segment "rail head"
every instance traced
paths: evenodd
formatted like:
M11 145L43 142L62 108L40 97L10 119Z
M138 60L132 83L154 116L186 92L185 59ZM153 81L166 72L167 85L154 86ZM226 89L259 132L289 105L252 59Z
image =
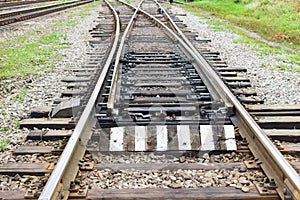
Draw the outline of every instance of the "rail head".
M110 55L109 55L100 75L95 87L87 104L66 146L47 183L38 200L43 200L60 199L57 197L64 199L68 199L68 191L71 181L75 179L78 171L78 161L81 160L84 155L86 149L86 145L91 135L93 125L96 123L95 112L95 103L101 88L104 82L110 66L113 60L114 55L116 51L120 33L120 24L119 17L115 9L111 6L107 0L103 0L110 8L113 12L116 24L115 31L115 36Z
M111 89L110 91L108 100L107 105L108 111L115 114L119 114L114 110L115 101L115 99L117 92L117 82L119 78L120 74L120 61L122 53L124 49L124 47L125 41L130 31L134 24L134 22L136 18L140 8L144 0L141 0L137 7L133 9L135 9L135 11L130 20L124 32L120 41L118 52L117 52L114 65L114 69L112 79ZM124 2L122 2L122 3L123 3L130 5Z
M232 103L235 109L236 115L231 117L233 122L240 128L240 131L250 144L249 148L250 148L254 155L262 161L262 166L264 170L268 176L274 178L275 182L277 185L277 190L282 199L284 199L286 195L290 195L294 199L300 199L300 177L298 174L282 155L279 150L275 147L268 137L263 133L261 129L241 104L223 82L216 79L221 79L217 76L213 76L214 82L217 83L219 88L224 88L224 94L226 98ZM181 31L178 27L173 21L164 8L155 0L154 0L169 20L170 20L173 27L178 33L180 36L188 45L196 55L200 62L205 68L210 67L197 50L186 37ZM209 73L217 74L213 71L209 71Z
M277 191L281 198L284 199L285 195L289 195L294 199L300 199L300 176L287 161L266 135L262 131L258 125L228 88L216 73L198 51L180 30L174 22L172 24L173 28L179 32L175 33L162 22L153 16L141 9L139 9L141 13L154 20L158 24L169 32L182 46L189 55L193 58L193 62L197 67L197 71L199 71L205 75L209 85L215 85L216 87L215 92L219 93L219 97L230 106L232 105L235 113L231 118L234 124L239 127L242 135L247 138L248 142L251 144L249 147L253 154L263 162L262 167L268 176L274 178L277 187ZM171 21L173 21L161 5L161 9ZM119 1L134 8L135 7L121 0ZM158 1L154 0L158 5ZM229 113L230 116L233 113Z

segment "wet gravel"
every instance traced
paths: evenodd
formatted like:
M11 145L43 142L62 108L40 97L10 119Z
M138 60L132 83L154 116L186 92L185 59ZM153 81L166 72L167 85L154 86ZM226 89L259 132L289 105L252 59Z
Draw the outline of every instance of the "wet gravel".
M231 67L245 67L248 71L248 76L259 95L263 98L266 104L300 104L300 77L299 73L291 71L282 70L279 68L300 68L300 66L291 64L287 54L263 54L259 53L259 47L242 43L236 43L235 40L241 37L229 30L218 30L210 23L208 19L197 17L190 13L185 16L178 16L188 27L190 29L198 33L198 39L211 39L211 47L216 51L221 53L220 57ZM182 9L173 6L171 10L174 13L184 13Z

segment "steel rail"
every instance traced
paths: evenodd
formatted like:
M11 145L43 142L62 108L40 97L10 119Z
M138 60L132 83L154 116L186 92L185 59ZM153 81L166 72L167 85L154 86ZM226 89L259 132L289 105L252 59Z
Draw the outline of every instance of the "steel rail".
M49 0L37 0L33 1L19 1L5 2L1 2L0 5L0 10L4 8L10 7L21 6L25 5L34 4L46 2L49 2ZM56 0L52 0L50 1L54 1Z
M81 2L78 0L73 0L75 1L71 1L60 3L54 4L41 6L37 7L25 8L12 11L8 11L6 12L0 13L0 18L10 17L12 16L24 14L28 13L32 13L38 11L50 8L53 8L59 6L71 4Z
M210 67L208 63L206 62L207 67L199 67L195 69L198 71L199 75L210 92L213 100L216 102L222 102L227 109L227 115L229 116L233 114L232 108L233 108L232 104L231 103L226 97L226 92L219 85L223 84L223 81L221 79L217 79L218 75L213 79L210 78L210 75L214 73L214 70ZM188 43L189 41L184 35L178 27L176 29L176 25L170 17L169 16L169 21L179 34L174 33L173 31L162 22L158 19L141 9L140 10L140 11L155 21L168 31L176 40L180 41L180 44L184 46L186 53L190 54L190 61L198 64L197 65L197 66L201 66L201 65L205 64L204 59L200 56L198 59L199 55L197 55L198 51L194 48L193 49L191 43ZM135 8L135 7L121 0L118 0L121 2L126 5L130 7ZM163 10L163 14L167 12L162 8ZM199 60L202 58L203 60Z
M216 73L198 51L186 37L181 31L168 14L161 5L160 6L156 0L153 0L158 4L162 10L186 44L192 51L196 55L195 60L199 68L203 69L206 74L213 83L215 83L218 88L217 91L221 93L223 97L230 101L230 103L234 105L235 115L230 117L234 124L238 127L243 136L247 138L251 152L262 162L261 166L269 178L273 178L276 184L278 193L283 200L285 196L290 196L294 199L300 199L300 177L293 167L292 167L270 140L263 132L259 126L249 114Z
M95 111L95 103L101 88L104 82L115 54L117 48L120 32L120 22L119 17L115 9L111 6L107 0L104 0L109 7L112 11L114 15L116 27L115 28L115 36L111 51L102 70L98 80L89 100L68 142L66 146L59 159L59 160L39 198L39 200L43 200L58 199L59 196L61 200L62 199L67 199L69 192L70 182L75 179L79 168L78 163L83 157L86 150L86 146L90 137L92 133L92 127L96 124Z
M56 4L26 9L19 10L11 12L0 13L0 26L1 26L13 23L20 21L22 21L33 18L45 15L51 13L63 10L69 8L82 5L87 3L91 3L93 1L91 0L87 0L83 1L77 0L76 1L72 1Z
M120 62L121 56L124 49L124 47L125 41L127 36L128 38L129 30L133 28L134 22L135 18L136 19L138 11L144 0L141 0L137 7L136 6L135 11L130 20L122 36L119 47L116 57L114 65L114 69L112 78L111 87L107 104L107 107L110 113L118 114L116 109L115 111L114 107L116 98L117 90L117 81L119 80L120 70L121 69Z

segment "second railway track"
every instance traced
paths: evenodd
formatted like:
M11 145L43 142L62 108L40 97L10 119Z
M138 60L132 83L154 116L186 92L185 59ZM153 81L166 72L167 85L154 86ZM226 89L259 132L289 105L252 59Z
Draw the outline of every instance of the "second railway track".
M64 137L70 137L67 142L58 142L59 149L45 148L38 153L60 154L58 161L49 160L47 167L41 174L51 173L37 186L28 189L25 197L44 199L70 199L74 198L91 199L185 199L208 199L212 198L227 199L300 199L299 163L291 166L281 153L298 154L298 149L290 149L298 143L299 115L299 106L275 106L267 108L253 90L243 68L231 68L218 58L218 53L210 51L207 47L208 40L195 40L194 35L186 30L180 20L171 15L155 1L145 0L131 4L124 2L105 2L102 20L91 32L93 39L90 43L92 47L89 64L81 69L73 69L79 74L75 79L68 78L70 96L87 94L75 103L75 98L59 99L60 104L48 114L52 118L28 119L21 122L21 127L45 129L32 131L31 139L52 139ZM30 152L30 146L15 152L25 154ZM292 137L281 137L284 132Z
M0 14L0 26L3 26L18 22L27 20L33 18L38 17L52 13L64 10L70 8L93 2L91 0L89 1L85 0L87 1L76 1L60 2L49 5L38 6L29 8L22 8L15 10L8 11L2 12Z

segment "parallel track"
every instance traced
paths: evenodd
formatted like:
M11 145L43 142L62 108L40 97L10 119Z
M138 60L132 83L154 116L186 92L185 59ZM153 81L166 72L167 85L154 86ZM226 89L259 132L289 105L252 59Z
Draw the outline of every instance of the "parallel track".
M38 7L32 8L26 8L15 11L9 11L1 13L0 14L0 26L2 26L26 20L37 17L56 12L70 8L77 6L78 6L92 2L92 0L86 0L84 1L73 1L60 3L52 5Z
M49 0L41 0L37 1L8 1L0 2L0 8L1 8L0 10L4 8L12 7L17 6L21 6L33 4L44 2L49 2ZM50 0L52 1L54 0Z
M113 45L89 99L66 146L61 155L39 199L65 199L72 197L75 186L79 181L75 181L79 171L79 163L85 160L84 156L87 151L99 153L99 149L109 148L110 153L116 152L117 154L154 151L160 154L170 149L173 153L185 154L194 153L198 154L206 148L211 148L200 144L199 129L211 125L215 131L211 131L212 137L218 137L218 145L212 150L223 151L226 145L220 142L224 137L225 124L231 127L235 126L241 136L247 140L248 147L269 179L266 186L262 185L261 194L266 187L267 192L271 191L269 198L287 198L300 199L300 180L299 176L273 144L237 98L232 92L238 90L228 87L212 67L207 58L210 52L199 52L172 19L164 8L156 1L152 2L145 0L134 6L122 1L119 2L131 8L134 13L118 16L117 11L105 0L114 15L116 26ZM149 198L200 198L202 190L194 189L185 189L181 195L175 196L172 190L148 190ZM175 145L171 141L168 147L158 143L154 145L146 142L145 135L150 134L158 141L164 139L152 133L166 132L168 129L175 131L179 146L179 150L169 146ZM144 165L110 165L114 169L122 168L158 169L165 168L169 169L169 165L149 165L148 168ZM123 193L121 192L119 198L139 198L141 194L130 191ZM116 190L108 191L101 190L91 192L89 199L97 199L97 195L117 192ZM190 145L186 137L188 131L193 132L197 142ZM126 140L120 139L127 134L129 138L134 134L136 144L125 144ZM98 143L98 150L94 150L89 147L94 137ZM77 197L83 197L90 188L86 187L78 192ZM187 165L183 169L197 169L205 166ZM177 168L182 165L173 164L173 168ZM134 132L130 133L123 132L130 129ZM240 194L242 198L246 198L247 194ZM249 199L259 197L252 194ZM138 145L142 139L145 145ZM146 35L139 30L147 30ZM100 132L100 136L95 136L95 132ZM143 21L145 17L151 20ZM104 167L99 163L98 168ZM121 5L116 6L121 10ZM176 188L177 184L171 187Z

